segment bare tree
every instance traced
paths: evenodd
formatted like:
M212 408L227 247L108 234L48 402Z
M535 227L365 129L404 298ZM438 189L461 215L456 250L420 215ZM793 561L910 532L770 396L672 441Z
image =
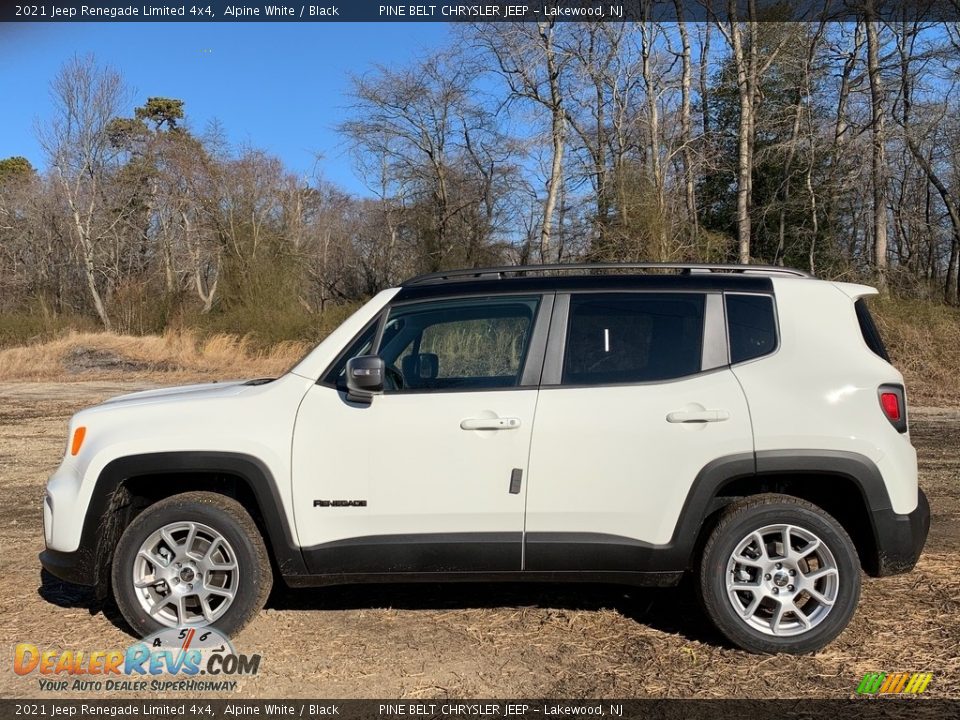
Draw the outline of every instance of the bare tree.
M759 84L763 75L774 61L790 38L790 33L783 33L781 41L761 57L758 40L758 21L755 0L747 0L748 17L746 22L741 22L738 13L738 0L728 0L726 21L722 22L718 20L716 24L730 46L736 72L739 103L739 115L737 153L737 231L738 255L740 263L749 263L751 256L751 211L756 109L759 98Z
M782 264L786 240L786 215L791 196L794 167L800 141L801 132L808 124L808 111L812 89L812 67L827 24L823 21L809 27L810 32L796 32L797 40L801 43L805 40L805 49L798 58L801 65L799 71L800 83L796 90L794 106L792 110L793 116L784 162L778 223L778 243L773 262ZM816 197L813 191L811 175L812 160L805 175L807 190L811 205L811 221L814 228L812 247L816 237L818 220L815 207ZM814 262L812 249L807 256L812 269ZM802 30L807 30L806 26L801 26Z
M638 25L641 42L642 73L644 88L647 140L647 158L649 175L654 192L654 203L655 215L653 219L656 244L656 259L667 260L670 255L667 238L666 181L662 150L664 146L660 118L659 106L662 88L661 73L655 72L654 65L654 48L659 30L658 24L646 20Z
M451 263L472 265L480 261L497 225L498 196L506 191L501 180L516 147L499 132L492 110L482 105L470 91L471 70L460 59L436 54L415 67L399 71L381 67L354 81L354 117L341 125L373 186L380 186L378 193L395 207L399 200L405 205L406 228L415 234L422 267L429 271L441 269Z
M554 217L564 180L564 154L567 142L568 126L567 100L563 80L570 57L558 49L557 35L561 32L561 25L551 20L535 23L494 23L474 25L471 29L473 40L495 60L499 72L508 85L510 98L526 100L544 109L549 113L550 167L543 204L539 254L542 260L552 259L551 237Z
M51 88L54 104L54 116L49 125L39 130L39 137L69 209L72 225L80 251L86 285L95 310L105 329L110 330L112 325L103 300L100 244L122 220L129 209L124 201L108 203L105 193L117 150L112 145L107 131L111 122L119 113L127 96L120 74L110 68L98 66L93 55L69 60L52 81Z
M684 19L683 0L674 0L678 20L677 25L681 43L680 51L681 65L681 104L680 113L681 131L680 138L685 206L692 243L697 244L698 226L693 155L693 131L691 115L691 100L692 52L687 23ZM702 98L702 102L706 107L706 99Z
M602 249L607 239L613 202L611 196L610 137L611 125L616 123L616 102L619 95L619 72L627 53L622 46L626 27L619 23L590 22L585 24L582 32L569 37L570 45L563 50L571 57L572 70L579 76L567 110L567 119L586 155L587 172L593 188L595 213L593 244Z
M922 30L920 23L904 21L895 35L900 63L898 113L897 118L901 127L905 144L920 170L939 196L950 224L951 237L943 291L945 303L954 304L960 302L958 295L958 259L960 248L960 186L950 187L950 162L944 162L943 149L947 147L947 159L952 155L958 139L956 113L957 107L947 99L926 104L921 110L927 116L917 123L914 93L918 81L916 41Z
M884 287L886 283L887 255L887 193L885 147L886 138L885 129L885 90L883 80L881 75L879 25L873 0L865 0L864 9L867 44L867 65L870 89L871 107L870 127L871 131L871 183L873 202L873 258L879 284Z

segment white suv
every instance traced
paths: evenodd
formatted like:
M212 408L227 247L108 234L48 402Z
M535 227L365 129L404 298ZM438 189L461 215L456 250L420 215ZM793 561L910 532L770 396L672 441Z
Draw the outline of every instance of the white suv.
M473 269L422 276L376 295L283 377L134 393L82 411L72 418L64 461L47 484L43 567L60 578L110 591L133 630L146 635L162 626L213 624L233 634L262 608L276 574L292 587L378 581L490 580L585 581L668 586L693 573L706 612L730 641L750 651L803 653L823 647L845 628L858 602L861 569L880 576L913 568L929 527L929 507L917 484L916 456L908 435L903 377L890 363L863 300L871 287L819 280L784 267L632 264Z

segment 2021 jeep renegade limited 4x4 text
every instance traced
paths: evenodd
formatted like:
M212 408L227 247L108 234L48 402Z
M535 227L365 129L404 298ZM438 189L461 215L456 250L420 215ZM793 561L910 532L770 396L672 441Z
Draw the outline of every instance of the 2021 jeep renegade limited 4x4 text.
M201 385L134 393L79 412L71 419L65 458L47 485L42 566L60 578L110 591L133 630L145 635L163 626L212 624L232 634L259 612L278 573L291 586L394 580L581 580L670 586L692 572L706 613L730 641L752 652L811 652L841 633L858 603L861 568L874 576L909 571L917 560L929 527L929 507L917 484L916 455L909 438L902 376L890 363L862 298L876 292L867 286L821 281L796 271L748 266L662 266L635 264L470 270L424 276L378 294L286 374L276 379Z

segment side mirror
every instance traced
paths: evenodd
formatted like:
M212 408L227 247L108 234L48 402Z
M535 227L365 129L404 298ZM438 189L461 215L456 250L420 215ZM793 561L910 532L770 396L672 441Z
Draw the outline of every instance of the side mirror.
M374 355L357 356L347 361L346 370L347 399L356 402L370 403L374 395L382 393L384 388L385 368L385 362L381 357Z

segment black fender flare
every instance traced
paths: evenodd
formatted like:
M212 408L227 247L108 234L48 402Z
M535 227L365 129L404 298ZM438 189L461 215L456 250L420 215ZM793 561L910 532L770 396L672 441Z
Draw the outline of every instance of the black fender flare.
M789 449L764 451L726 456L708 463L697 475L682 507L674 533L667 546L664 561L675 569L687 566L691 560L703 521L725 504L721 496L725 487L734 481L751 478L761 481L765 478L780 475L821 475L825 478L842 476L852 481L859 491L870 522L876 548L883 548L883 532L878 519L892 513L891 502L881 474L874 462L862 454L846 451L818 449Z
M157 475L196 474L229 476L242 482L251 492L258 506L256 510L263 523L268 546L279 570L283 576L306 574L306 568L300 548L295 542L274 477L264 463L256 457L241 453L204 451L174 451L123 456L108 463L98 477L88 505L78 550L75 556L74 575L84 579L83 584L102 587L109 576L108 564L116 541L123 530L123 525L118 526L118 512L128 501L119 491L129 479Z

